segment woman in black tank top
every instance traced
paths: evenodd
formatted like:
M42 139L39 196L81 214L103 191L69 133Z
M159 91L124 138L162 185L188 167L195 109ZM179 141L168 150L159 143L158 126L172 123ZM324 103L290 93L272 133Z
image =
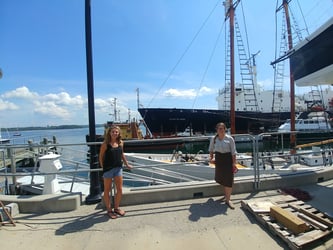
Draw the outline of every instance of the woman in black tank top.
M117 218L117 215L124 216L126 211L121 210L119 207L122 195L123 179L122 173L122 169L123 163L130 169L132 168L128 163L123 150L123 142L121 139L121 131L119 127L114 125L106 129L103 143L100 148L99 161L100 165L103 169L104 192L103 195L104 201L108 216L113 219ZM116 188L116 192L114 202L114 210L112 210L112 206L110 197L110 193L112 186L112 181L114 181Z

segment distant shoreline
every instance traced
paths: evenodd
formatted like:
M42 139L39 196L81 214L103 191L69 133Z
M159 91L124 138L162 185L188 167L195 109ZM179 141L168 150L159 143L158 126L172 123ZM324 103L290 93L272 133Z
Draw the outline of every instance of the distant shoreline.
M59 129L74 129L85 128L89 128L89 125L57 125L59 126L54 126L38 127L34 126L30 127L26 127L10 128L6 128L7 131L10 132L24 131L33 130L42 130ZM105 125L103 124L96 124L96 127L102 127Z

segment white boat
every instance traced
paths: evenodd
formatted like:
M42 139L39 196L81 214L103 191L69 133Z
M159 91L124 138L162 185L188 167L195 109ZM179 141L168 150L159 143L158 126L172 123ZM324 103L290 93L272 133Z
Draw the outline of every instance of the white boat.
M298 131L316 131L321 130L328 131L332 129L331 125L328 119L324 116L313 116L309 115L307 119L301 119L297 118L295 121L295 130ZM279 126L278 131L279 132L290 132L291 130L291 125L290 120L289 118L286 122Z
M2 138L2 134L1 129L0 127L0 144L9 144L10 142L10 140L9 135L7 130L8 138Z
M10 142L10 137L8 131L7 129L7 138L2 138L2 130L0 126L0 144L9 144Z
M9 144L10 143L10 139L3 138L2 139L0 135L0 144Z

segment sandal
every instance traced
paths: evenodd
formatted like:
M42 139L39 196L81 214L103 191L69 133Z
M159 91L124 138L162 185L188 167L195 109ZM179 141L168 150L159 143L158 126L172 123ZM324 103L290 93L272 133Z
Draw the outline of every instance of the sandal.
M112 211L108 211L107 214L111 219L116 219L117 217L117 215Z
M122 210L118 208L116 209L114 209L114 213L119 214L117 215L124 216L125 215L125 211Z
M226 201L226 203L230 209L235 209L235 207L233 203L229 200L230 201Z

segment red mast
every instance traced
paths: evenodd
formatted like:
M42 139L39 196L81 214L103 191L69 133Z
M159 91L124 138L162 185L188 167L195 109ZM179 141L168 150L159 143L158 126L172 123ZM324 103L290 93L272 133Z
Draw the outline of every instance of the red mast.
M230 31L230 120L231 134L235 134L236 133L235 126L235 80L234 59L234 12L235 10L233 4L233 0L229 0L228 7L226 15L229 15Z
M289 63L290 71L290 111L291 115L290 120L291 131L295 131L295 92L294 79L290 64ZM292 37L290 20L288 4L291 0L283 0L283 6L285 13L286 22L287 26L288 42L288 48L290 51L293 47ZM296 146L296 136L293 132L290 135L290 147L292 151L294 151Z

